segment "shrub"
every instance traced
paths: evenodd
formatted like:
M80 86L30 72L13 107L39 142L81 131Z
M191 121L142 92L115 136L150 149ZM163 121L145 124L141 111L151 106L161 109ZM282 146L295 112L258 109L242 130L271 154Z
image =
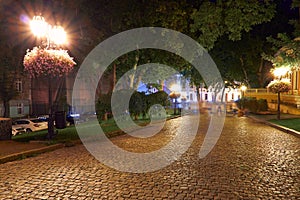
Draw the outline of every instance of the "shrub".
M257 99L258 105L258 111L267 111L268 110L268 106L267 101L266 99L259 99L258 101Z
M103 116L107 113L111 113L111 93L107 94L102 94L100 95L96 104L96 112L99 120L102 120Z
M267 103L266 99L261 99L257 100L256 98L250 97L244 97L236 101L236 103L239 109L248 109L250 112L255 113L262 111L267 111L268 109Z

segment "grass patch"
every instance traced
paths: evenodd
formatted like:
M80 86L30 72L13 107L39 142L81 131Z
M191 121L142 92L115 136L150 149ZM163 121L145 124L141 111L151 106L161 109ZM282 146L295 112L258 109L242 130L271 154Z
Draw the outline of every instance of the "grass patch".
M64 129L57 129L58 133L52 140L47 142L48 145L60 143L69 143L74 140L78 140L79 138L79 134L78 136L76 128L74 125L70 126L69 126ZM47 141L46 137L47 135L47 130L42 130L42 131L27 133L15 136L12 137L12 140L19 142L28 142L34 140ZM114 137L123 134L120 130L113 118L112 118L105 121L101 121L100 124L102 129L108 138ZM148 119L140 119L140 118L134 122L142 126L147 124L151 121ZM86 126L91 126L91 123L87 122L82 125Z
M297 131L300 131L300 118L293 118L291 119L283 119L279 120L275 119L269 120L271 122L275 124L283 126Z

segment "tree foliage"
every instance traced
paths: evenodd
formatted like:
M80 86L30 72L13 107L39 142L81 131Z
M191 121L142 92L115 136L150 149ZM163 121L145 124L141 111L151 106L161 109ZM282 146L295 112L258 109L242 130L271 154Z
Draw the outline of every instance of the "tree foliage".
M197 40L205 47L209 49L213 47L215 42L223 35L227 35L229 40L236 41L242 39L242 32L249 32L254 26L271 20L275 13L275 5L271 3L273 2L268 0L260 1L254 1L234 0L224 1L219 0L215 1L204 1L198 9L195 9L192 15L193 23L191 26L191 31L198 35Z
M292 33L288 32L280 32L274 37L271 36L267 38L267 40L271 45L273 50L267 53L262 53L262 57L272 63L274 67L282 67L280 66L290 67L292 71L293 70L299 70L300 64L299 66L300 56L300 37L299 39L300 31L300 19L299 12L298 13L298 19L294 18L289 20L289 24L293 26L293 31ZM292 2L291 9L299 8L298 9L298 11L300 11L300 2L299 0L295 0Z
M283 66L290 67L292 71L293 70L299 70L300 65L300 38L298 37L292 40L292 39L285 34L278 34L276 38L269 37L268 40L273 46L273 50L277 52L273 55L263 54L264 58L272 63L274 67L279 67Z

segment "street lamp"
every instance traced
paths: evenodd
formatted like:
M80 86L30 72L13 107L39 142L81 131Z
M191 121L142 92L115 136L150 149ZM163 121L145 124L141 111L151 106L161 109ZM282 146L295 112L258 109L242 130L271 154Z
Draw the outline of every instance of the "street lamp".
M41 39L46 38L46 44L43 44L47 47L45 48L52 48L57 46L55 45L61 45L67 42L67 37L66 33L62 27L60 26L53 26L49 24L45 21L44 17L40 16L34 16L32 20L30 22L30 27L32 32L37 38ZM43 43L45 41L42 41L42 45Z
M286 75L290 70L290 68L288 67L278 67L280 68L275 68L272 72L275 78L280 80L280 79Z
M242 98L244 98L245 94L245 92L247 89L248 88L244 85L242 85L240 89L241 89L242 93Z
M248 88L244 85L243 84L240 88L242 92L241 96L242 102L241 109L244 109L245 105L244 106L245 102L245 92L247 89Z
M170 98L175 100L174 105L175 103L174 108L174 115L176 115L177 101L177 100L181 95L179 91L180 91L180 86L176 84L172 85L170 89L171 89L171 93L169 94Z
M42 48L36 48L31 51L33 52L28 52L24 59L24 64L28 71L34 74L33 76L37 76L38 72L31 72L38 69L36 66L43 67L48 70L46 74L48 77L48 95L49 111L48 130L48 134L47 136L50 140L54 135L54 127L53 110L52 87L51 78L56 76L58 72L67 72L73 67L75 63L64 50L58 49L59 45L65 43L67 38L66 33L61 26L53 26L49 24L45 21L44 17L40 16L34 16L30 23L30 27L33 35L37 37L40 41ZM30 58L35 56L30 55L35 53L35 51L39 51L45 54L38 54L38 58L44 55L44 62L38 61L41 63L34 63L34 61L30 62ZM57 60L63 61L60 64ZM51 71L52 70L48 68L56 69Z
M288 92L291 88L291 84L289 79L285 78L282 77L286 76L290 71L290 68L288 67L278 67L280 68L275 68L272 72L274 76L275 79L269 83L270 84L266 87L272 92L275 93L277 93L277 118L279 121L280 117L280 93L284 92Z

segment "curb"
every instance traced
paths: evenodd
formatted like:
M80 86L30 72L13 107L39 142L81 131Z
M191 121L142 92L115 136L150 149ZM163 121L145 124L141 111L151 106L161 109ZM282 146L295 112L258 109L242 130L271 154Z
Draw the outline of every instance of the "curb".
M13 161L26 158L29 157L31 157L37 154L41 154L47 152L54 151L54 150L66 147L71 147L77 145L82 144L82 142L79 138L78 140L75 140L67 142L63 144L62 143L48 146L36 149L25 151L18 153L11 154L6 156L0 157L0 164L4 164L4 163ZM115 133L118 136L123 131L119 130L115 131L112 131L110 134L114 135L112 136L113 138ZM175 116L169 119L167 120L174 119L179 117L181 116Z
M18 153L13 154L5 156L0 158L0 164L7 163L5 162L10 162L15 160L22 159L28 157L30 157L36 154L39 154L55 150L61 148L65 147L65 145L63 144L56 144L54 145L48 146L36 149L25 151Z
M295 136L299 138L300 138L300 132L297 131L286 127L275 124L267 121L258 119L252 116L247 116L247 117L256 121L259 122L263 123L277 129L281 131Z

